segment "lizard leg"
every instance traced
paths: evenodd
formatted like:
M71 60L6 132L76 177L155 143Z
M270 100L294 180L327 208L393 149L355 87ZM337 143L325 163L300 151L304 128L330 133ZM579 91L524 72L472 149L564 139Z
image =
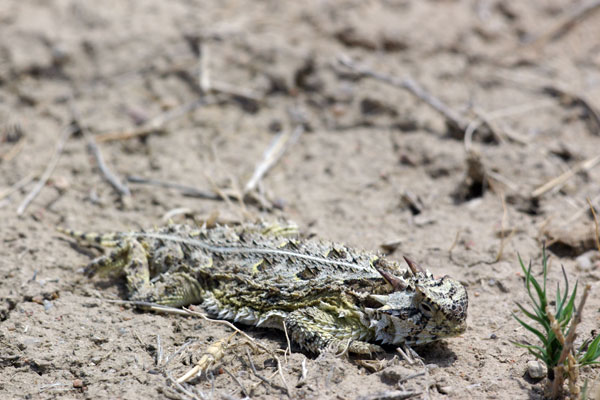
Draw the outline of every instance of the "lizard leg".
M123 272L126 266L129 262L129 254L131 250L131 246L129 241L119 241L114 245L114 249L108 254L98 257L88 263L84 270L85 275L91 277L98 273L102 275L107 275L112 273Z
M153 285L150 281L150 271L147 252L141 243L135 239L130 239L126 241L129 248L127 252L127 261L124 269L130 299L135 299L139 295L143 296L153 291Z
M153 285L150 281L150 274L148 262L148 256L142 244L138 240L131 238L117 242L114 249L110 253L92 260L85 268L85 274L90 277L98 273L102 275L106 275L112 273L119 273L125 275L128 291L130 298L136 297L152 291Z
M186 267L173 268L179 272L159 274L156 281L152 280L149 262L149 256L141 243L135 239L129 239L120 242L111 253L93 260L86 268L86 274L91 275L97 272L103 273L121 271L125 276L130 300L149 302L176 307L183 306L199 302L202 297L202 290L200 284L190 274L181 271L190 270Z
M59 231L80 241L107 247L114 247L111 252L93 260L85 267L85 274L90 277L96 274L107 275L113 273L121 273L125 275L130 300L150 302L176 307L187 305L200 302L202 298L202 289L197 280L185 272L166 273L165 269L170 270L173 264L177 264L183 257L183 252L179 245L174 248L170 248L153 258L149 255L144 247L137 239L129 237L125 239L119 234L105 234L85 233L59 228ZM157 282L151 281L151 266L159 271L152 274L158 276ZM191 270L184 266L176 269Z
M197 304L201 302L204 296L204 291L198 280L186 272L176 272L174 273L168 273L160 275L156 282L151 282L149 287L136 291L131 298L133 300L149 302L174 307L186 306L192 304Z
M349 352L357 354L372 355L372 353L382 352L383 350L380 346L368 343L359 339L364 332L332 314L314 307L309 307L291 312L284 320L285 326L292 340L308 351L319 353L327 349L331 349L337 353Z

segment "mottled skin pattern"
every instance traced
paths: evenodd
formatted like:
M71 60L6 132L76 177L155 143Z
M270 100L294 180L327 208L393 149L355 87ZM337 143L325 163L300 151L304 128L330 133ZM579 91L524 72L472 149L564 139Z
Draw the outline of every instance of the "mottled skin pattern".
M261 327L286 328L291 339L305 349L317 353L327 348L361 354L383 351L376 343L391 344L421 344L461 334L465 331L468 301L466 290L460 283L446 276L437 279L408 260L410 269L402 270L398 263L372 253L350 249L342 245L321 241L299 239L294 225L245 224L233 227L219 226L211 228L172 224L166 227L144 232L115 233L102 235L59 229L63 233L84 242L114 249L109 253L92 261L85 270L89 276L99 273L120 273L126 277L130 300L148 302L178 307L199 303L212 316Z

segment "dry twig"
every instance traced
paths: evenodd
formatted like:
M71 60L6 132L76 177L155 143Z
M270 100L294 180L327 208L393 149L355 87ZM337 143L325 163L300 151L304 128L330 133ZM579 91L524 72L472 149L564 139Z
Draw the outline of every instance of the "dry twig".
M349 57L345 55L338 56L338 62L342 65L361 75L373 78L392 85L406 90L420 100L427 104L444 117L448 125L457 130L463 132L467 129L468 123L466 119L457 112L453 110L440 100L420 86L416 81L409 77L403 79L379 73L372 70L366 67L358 65Z
M21 136L13 146L6 152L0 155L0 161L5 162L7 162L13 159L23 148L25 144L25 141L24 136Z
M143 125L136 128L112 132L108 132L96 135L95 139L97 143L101 143L110 141L125 140L146 136L150 134L164 131L164 125L168 122L187 114L200 106L214 104L216 99L210 99L202 98L190 102L162 113L151 119Z
M208 47L205 42L201 41L198 46L199 68L199 84L201 89L204 94L208 94L211 90L210 69L209 70L210 62L210 55Z
M55 148L54 152L49 163L38 181L34 187L25 198L19 206L17 210L17 215L22 215L28 206L35 198L43 188L52 174L57 165L67 140L73 133L77 131L76 127L70 124L64 128Z
M135 176L127 176L126 178L128 182L139 184L144 184L179 190L183 196L199 198L211 200L223 200L222 196L213 192L199 189L193 187L180 184ZM231 198L234 196L228 196Z
M277 162L283 155L288 148L295 144L305 129L300 124L292 131L286 131L279 134L271 143L264 153L263 157L259 164L256 167L252 176L246 185L243 192L246 194L256 188L257 185L262 178Z
M172 382L175 386L177 390L186 395L189 399L196 400L200 400L196 394L191 392L184 387L180 382L172 377L170 373L167 373L167 376L168 380ZM204 395L200 397L204 398Z
M0 200L1 200L9 196L18 191L22 188L24 187L37 177L38 173L32 172L27 175L18 181L9 188L1 192L0 193Z
M583 95L572 92L555 84L544 86L542 90L544 92L557 97L563 102L576 106L580 106L587 114L590 118L593 124L592 130L595 135L600 135L600 114L592 104L590 99L587 98Z
M158 333L156 337L157 343L157 349L156 358L155 362L157 366L160 366L162 362L163 356L163 350L160 336Z
M171 361L177 356L182 353L185 349L195 342L197 341L193 339L189 340L179 347L175 352L171 354L166 357L163 365L158 367L165 368L166 368Z
M237 383L241 390L241 392L245 395L243 396L249 397L250 393L238 379L227 369L223 367L222 369Z
M573 168L565 172L557 177L542 185L537 188L531 193L531 197L534 198L538 197L544 194L554 188L561 186L578 173L582 171L588 170L592 168L597 165L600 161L600 155L598 155L582 162L577 165Z
M88 151L94 155L98 168L105 179L121 196L128 197L131 195L129 188L124 184L121 181L108 167L105 162L101 152L94 138L88 133L84 133L87 139L87 143Z
M392 391L387 391L365 396L358 397L359 400L402 400L410 398L421 394L421 392L410 391L400 390L394 390Z
M211 344L194 367L176 380L177 383L181 383L186 382L198 376L203 372L204 372L212 365L223 358L223 357L231 339L238 333L234 332L228 337L217 341Z
M578 211L573 214L570 218L561 224L561 226L566 226L570 225L577 220L588 211L588 207L581 207ZM598 195L591 200L592 206L600 201L600 195Z
M600 228L597 216L593 205L590 199L588 198L586 199L588 203L594 220L595 230L595 240L598 251L600 251Z
M583 308L586 302L591 286L590 284L586 284L579 305L575 311L575 315L571 323L568 331L566 337L562 334L561 328L552 313L549 306L546 306L546 313L551 323L552 329L562 346L562 352L554 370L554 380L552 383L552 398L559 398L564 380L564 363L568 358L567 371L569 382L569 389L574 398L578 398L579 389L576 384L579 374L578 367L573 355L574 351L574 342L576 338L576 331L577 327L581 321Z
M555 25L544 33L540 35L531 42L528 46L541 46L547 42L556 40L568 33L576 24L593 15L593 13L600 8L600 1L596 0L592 0L579 5L578 7L574 9L560 21Z
M81 115L72 98L69 105L74 124L80 132L82 132L87 142L87 146L88 150L94 157L99 170L106 181L123 197L129 197L131 194L128 187L120 181L120 179L110 170L106 164L94 137L90 133L83 123Z

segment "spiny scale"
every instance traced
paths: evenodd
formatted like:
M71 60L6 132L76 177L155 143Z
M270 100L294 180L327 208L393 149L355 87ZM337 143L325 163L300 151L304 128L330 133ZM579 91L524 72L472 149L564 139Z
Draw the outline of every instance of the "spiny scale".
M103 234L83 233L65 229L58 229L63 233L85 243L114 248L110 253L92 261L86 269L87 274L118 272L125 275L130 299L173 306L201 304L207 312L216 317L262 327L286 328L292 340L309 351L319 352L328 347L367 355L382 350L375 342L398 344L420 344L461 334L465 330L468 300L466 291L460 283L448 277L437 279L408 260L410 268L404 271L398 264L374 253L351 249L339 244L298 238L296 225L250 224L237 226L197 227L173 224L149 231Z

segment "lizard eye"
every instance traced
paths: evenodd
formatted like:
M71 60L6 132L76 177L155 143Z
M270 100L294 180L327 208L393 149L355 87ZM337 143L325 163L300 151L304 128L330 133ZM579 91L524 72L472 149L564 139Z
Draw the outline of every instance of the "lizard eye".
M431 317L433 313L433 309L431 305L428 302L424 301L420 304L420 311L427 317Z

